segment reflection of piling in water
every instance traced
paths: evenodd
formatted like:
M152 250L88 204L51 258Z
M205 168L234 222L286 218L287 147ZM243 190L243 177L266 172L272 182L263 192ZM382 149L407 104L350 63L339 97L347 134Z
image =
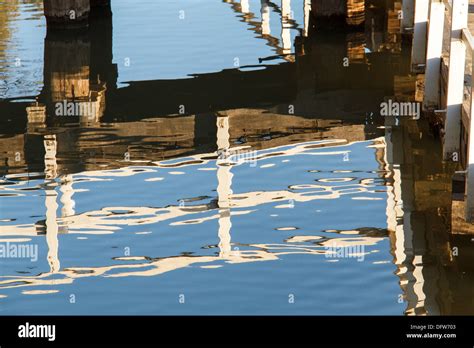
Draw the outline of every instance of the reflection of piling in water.
M98 7L110 7L111 1L112 0L90 0L90 5L92 10L93 10Z
M349 64L356 64L360 63L365 64L367 63L367 57L365 51L365 45L366 39L365 34L360 32L355 32L357 33L352 33L348 34L347 39L347 57L349 61Z
M342 17L346 15L347 5L347 0L335 0L331 1L323 0L313 0L312 6L313 12L317 17Z
M60 263L58 255L59 248L58 235L57 208L58 210L57 198L58 194L53 187L46 189L45 205L46 207L46 239L48 247L48 252L47 259L50 266L50 272L53 273L60 271Z
M282 0L282 5L281 12L282 10L281 18L281 22L282 30L281 35L282 49L282 54L290 54L292 46L291 37L291 30L292 26L289 21L291 18L291 0Z
M57 143L55 135L47 135L44 137L45 157L45 179L49 181L46 186L45 191L46 195L45 199L46 213L46 239L48 246L48 254L47 258L50 265L50 271L53 273L59 271L60 266L58 256L58 234L57 211L58 208L57 199L58 194L56 190L55 180L57 176L57 161L56 157L57 153Z
M229 121L229 117L225 116L219 116L217 119L217 139L218 157L217 164L218 168L217 173L218 185L217 189L219 212L219 230L218 234L219 238L220 257L228 257L231 252L231 237L230 233L232 224L231 221L231 203L232 187L231 189L233 174L231 173L230 156L230 144Z
M365 18L366 0L336 0L332 1L322 0L312 0L312 11L315 18L315 22L318 27L330 27L337 28L343 26L359 26L364 24Z
M116 70L112 64L112 32L110 7L104 6L91 12L93 20L89 29L64 30L48 29L45 41L44 66L44 87L37 103L27 107L29 143L37 138L44 138L44 165L45 177L48 182L45 189L46 222L45 220L46 238L49 250L47 258L52 273L58 272L60 268L58 253L58 241L59 225L57 219L58 202L57 181L58 173L81 170L81 164L72 160L66 169L58 166L57 158L69 158L63 154L74 154L77 150L77 134L73 132L64 132L57 134L52 134L45 125L77 122L83 126L99 121L105 110L105 97L107 78L112 81L111 85L116 86ZM71 179L67 176L60 180L61 201L62 205L61 213L63 218L75 215L73 196L74 192ZM107 1L100 4L106 5Z
M102 116L105 110L105 95L108 85L115 89L117 77L117 69L112 63L112 15L109 1L93 1L89 21L89 28L85 29L65 30L48 29L45 41L44 66L44 86L41 99L47 106L49 116L71 116L80 117L80 122L97 122Z
M72 175L64 175L61 181L61 185L60 190L62 195L60 200L62 204L61 217L65 217L74 216L75 212L74 208L75 206L75 202L73 199L74 192L73 183L73 179Z
M90 85L90 76L89 72L90 66L90 43L86 35L77 32L74 36L60 32L53 33L49 32L45 41L44 78L45 90L51 102L57 102L65 100L78 100L89 97Z
M269 0L261 0L261 6L260 10L261 14L261 22L256 20L254 13L252 13L244 1L238 3L233 0L228 0L224 1L231 4L233 10L237 13L242 13L242 21L250 25L252 30L261 35L259 37L267 40L270 46L274 47L278 55L259 59L261 63L266 60L282 58L290 62L294 62L294 58L291 54L292 43L291 40L291 30L298 28L298 24L293 18L292 20L293 14L291 8L291 0L282 0L281 8ZM281 39L271 36L270 19L272 9L281 15L281 24L282 28L281 35Z
M47 22L48 27L52 27L69 28L73 27L86 26L90 11L90 0L44 0L44 12Z
M104 114L105 102L105 84L99 80L93 78L90 73L91 65L91 44L86 32L53 32L49 31L45 41L44 86L43 94L50 116L65 117L78 117L82 120L97 121Z
M262 17L261 29L262 35L270 35L271 33L270 20L270 8L268 2L268 0L261 0L261 19Z
M109 86L115 90L117 78L117 68L112 62L112 19L110 7L104 2L105 6L93 7L90 14L89 27L64 30L49 28L45 39L44 52L44 87L36 102L26 108L28 119L28 145L31 149L35 137L51 133L47 126L61 126L65 124L74 124L87 127L96 124L104 114L106 106L106 94ZM77 145L78 132L64 132L56 135L62 158L66 152L68 159L78 152ZM79 161L69 161L67 170L60 168L60 172L83 170ZM36 158L32 162L38 162Z
M241 12L244 14L246 14L250 12L249 1L250 0L241 0Z
M57 177L57 159L56 161L57 153L57 146L56 135L47 135L44 137L45 157L44 159L45 163L45 177L48 181Z
M91 45L90 77L94 81L101 81L106 84L107 90L107 94L114 90L116 86L118 74L118 70L117 65L113 63L113 26L111 6L109 5L111 4L93 8L91 12L89 28L88 32Z
M87 27L89 23L88 21L91 13L95 8L102 7L110 7L110 0L44 0L44 12L47 22L48 28L57 29L68 29L82 27Z
M347 16L346 21L348 25L357 26L363 24L365 21L365 0L347 0Z
M32 134L41 133L45 129L46 125L46 117L47 115L46 106L37 102L30 106L26 107L27 119L27 133Z

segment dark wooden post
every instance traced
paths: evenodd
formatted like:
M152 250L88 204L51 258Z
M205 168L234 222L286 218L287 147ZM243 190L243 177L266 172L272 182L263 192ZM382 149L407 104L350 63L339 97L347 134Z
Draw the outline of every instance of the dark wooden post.
M48 26L49 27L58 27L65 28L87 26L90 9L90 0L44 0L44 11Z

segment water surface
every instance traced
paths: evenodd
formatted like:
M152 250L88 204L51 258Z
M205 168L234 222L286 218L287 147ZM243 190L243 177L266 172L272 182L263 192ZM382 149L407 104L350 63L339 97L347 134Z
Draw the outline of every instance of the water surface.
M387 25L394 18L393 4L366 6L367 25L357 30L325 30L310 24L309 2L301 1L138 1L114 0L110 11L97 12L88 30L76 32L47 32L40 1L0 1L0 129L1 177L0 186L0 241L3 245L33 247L36 257L3 257L0 263L0 314L273 314L336 315L473 314L472 240L469 236L450 234L452 168L442 165L439 142L425 123L381 118L378 105L388 97L404 97L396 81L409 77L409 45ZM62 102L94 104L93 115L58 116L57 109ZM451 244L460 247L464 258L454 260L449 252ZM349 67L341 64L348 57ZM432 154L428 160L420 154Z

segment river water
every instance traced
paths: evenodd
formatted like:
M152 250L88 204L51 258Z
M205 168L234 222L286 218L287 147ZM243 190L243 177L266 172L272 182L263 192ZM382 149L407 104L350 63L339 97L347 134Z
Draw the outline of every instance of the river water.
M424 121L380 117L380 103L389 98L413 98L415 92L401 87L404 81L414 81L409 72L409 40L392 27L397 1L367 7L364 25L356 30L323 28L309 18L309 1L113 0L111 9L95 13L88 30L47 33L41 1L0 1L0 174L0 314L244 314L353 315L474 314L473 239L468 235L451 233L451 177L454 169L442 163L440 141Z

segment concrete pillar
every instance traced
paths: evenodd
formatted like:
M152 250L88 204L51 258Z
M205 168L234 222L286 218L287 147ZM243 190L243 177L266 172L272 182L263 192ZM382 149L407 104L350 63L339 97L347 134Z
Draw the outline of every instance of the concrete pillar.
M44 0L44 12L47 22L48 27L56 27L65 28L87 26L90 9L90 0Z

